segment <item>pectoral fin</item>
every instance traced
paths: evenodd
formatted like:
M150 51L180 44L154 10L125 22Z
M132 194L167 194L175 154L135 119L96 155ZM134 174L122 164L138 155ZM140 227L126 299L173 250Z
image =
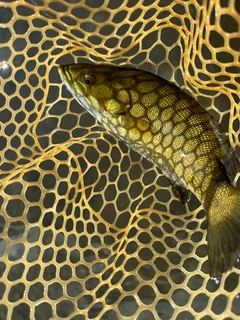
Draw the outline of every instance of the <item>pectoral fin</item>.
M180 185L175 182L173 182L172 185L173 191L175 196L184 204L186 204L186 202L188 202L191 198L191 192L190 190L185 188L184 186Z

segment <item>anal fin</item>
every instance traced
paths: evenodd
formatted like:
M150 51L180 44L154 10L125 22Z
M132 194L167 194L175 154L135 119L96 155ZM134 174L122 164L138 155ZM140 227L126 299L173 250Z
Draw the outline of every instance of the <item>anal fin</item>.
M230 148L224 148L228 150L224 150L221 147L223 155L222 156L221 161L225 169L227 174L230 181L232 181L236 175L239 171L239 162L236 154L235 151Z
M219 143L221 150L221 156L220 160L223 166L230 181L232 181L237 173L239 172L240 166L238 158L236 152L232 149L228 140L223 130L219 125L215 119L211 118L210 122L211 126L212 127L219 142Z

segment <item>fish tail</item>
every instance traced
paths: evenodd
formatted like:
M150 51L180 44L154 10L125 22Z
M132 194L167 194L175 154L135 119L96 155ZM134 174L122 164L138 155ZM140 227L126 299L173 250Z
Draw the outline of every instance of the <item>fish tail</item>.
M210 206L207 213L207 220L208 224L207 231L208 251L210 274L211 278L220 278L222 273L233 267L237 256L240 252L240 189L235 188L225 181L216 187Z

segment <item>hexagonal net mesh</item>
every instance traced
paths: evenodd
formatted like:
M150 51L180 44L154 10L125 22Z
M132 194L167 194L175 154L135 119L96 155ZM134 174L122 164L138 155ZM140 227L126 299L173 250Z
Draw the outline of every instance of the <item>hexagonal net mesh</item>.
M240 1L174 0L74 0L58 1L24 0L14 1L2 0L0 6L0 149L1 205L0 224L0 319L139 319L236 319L240 312L239 292L238 287L240 271L236 268L224 275L220 284L209 279L206 246L206 229L205 216L201 205L194 196L185 207L174 197L170 184L160 171L105 130L72 98L60 80L56 65L77 62L100 62L130 65L151 71L177 84L194 97L220 122L227 133L233 148L238 152L239 144L240 40Z

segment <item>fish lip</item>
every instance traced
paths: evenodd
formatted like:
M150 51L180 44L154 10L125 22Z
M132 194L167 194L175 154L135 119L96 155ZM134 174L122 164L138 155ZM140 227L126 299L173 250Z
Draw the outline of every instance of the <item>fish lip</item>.
M57 68L61 79L62 81L65 80L66 75L65 74L65 69L64 71L65 67L64 65L59 65Z
M101 118L100 114L103 114L100 111L96 112L92 109L86 101L85 98L84 94L81 94L75 90L74 82L72 80L71 75L68 71L68 69L69 65L59 65L58 67L58 71L61 79L64 84L75 99L81 106L83 108L86 110L95 118L101 123Z
M59 65L58 67L58 71L61 79L63 83L64 83L68 90L75 98L80 98L84 96L76 92L74 85L74 83L68 70L67 65Z
M69 72L68 71L68 65L59 65L58 67L58 71L61 79L64 84L69 92L70 92L75 99L82 107L95 117L95 115L94 113L85 101L84 96L83 94L77 93L73 84L73 82Z
M72 84L72 79L69 72L68 73L68 69L65 67L67 66L61 65L58 66L58 71L60 75L61 79L64 83L67 82L71 82Z

